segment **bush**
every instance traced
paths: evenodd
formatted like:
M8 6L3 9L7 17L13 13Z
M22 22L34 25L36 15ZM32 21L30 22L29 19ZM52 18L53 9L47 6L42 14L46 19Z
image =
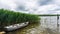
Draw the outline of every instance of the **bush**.
M4 25L5 26L18 23L27 22L27 21L31 23L34 23L37 22L35 23L39 22L40 19L39 16L30 14L28 14L17 12L12 11L8 10L0 9L0 25Z

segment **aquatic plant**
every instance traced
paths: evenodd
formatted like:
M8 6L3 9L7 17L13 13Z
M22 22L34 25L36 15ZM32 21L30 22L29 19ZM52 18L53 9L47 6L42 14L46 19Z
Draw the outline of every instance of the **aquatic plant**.
M28 14L24 13L16 12L10 10L0 9L0 25L6 26L9 25L18 23L27 22L27 21L31 23L38 23L40 19L39 16L32 14Z

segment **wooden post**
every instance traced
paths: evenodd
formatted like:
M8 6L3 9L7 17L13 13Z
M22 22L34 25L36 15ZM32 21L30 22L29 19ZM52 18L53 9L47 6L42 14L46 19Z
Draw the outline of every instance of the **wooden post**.
M59 34L59 22L58 24L59 21L59 17L57 13L57 34Z

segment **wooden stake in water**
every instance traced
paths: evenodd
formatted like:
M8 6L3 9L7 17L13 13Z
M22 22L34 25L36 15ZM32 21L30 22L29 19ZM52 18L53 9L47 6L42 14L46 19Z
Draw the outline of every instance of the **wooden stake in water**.
M59 33L59 22L58 24L59 20L59 16L57 14L57 33Z

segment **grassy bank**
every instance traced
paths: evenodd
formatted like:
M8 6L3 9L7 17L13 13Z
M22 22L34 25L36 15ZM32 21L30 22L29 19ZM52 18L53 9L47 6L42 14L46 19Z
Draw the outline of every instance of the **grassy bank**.
M6 26L9 25L18 23L27 22L27 21L31 23L38 23L40 19L39 16L31 14L27 14L18 12L16 12L9 10L0 9L0 25Z

